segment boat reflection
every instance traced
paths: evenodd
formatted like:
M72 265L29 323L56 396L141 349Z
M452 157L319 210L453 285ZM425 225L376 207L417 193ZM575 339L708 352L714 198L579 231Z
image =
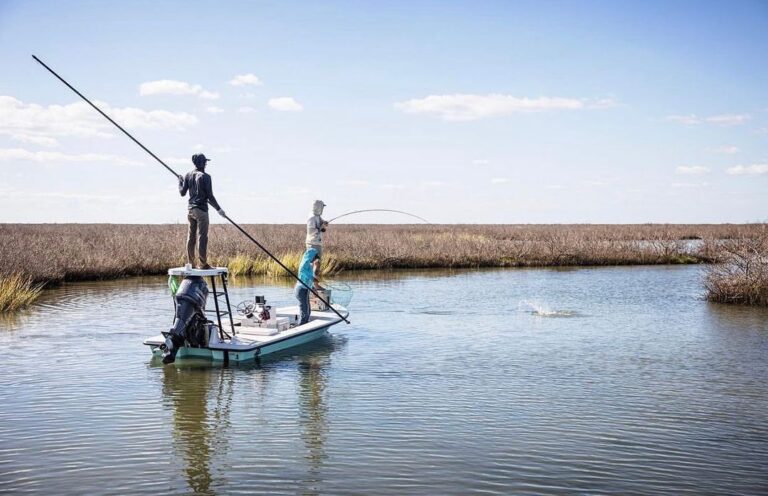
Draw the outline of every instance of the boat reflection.
M300 482L303 494L318 494L321 482L321 468L326 457L325 444L328 431L326 390L332 353L347 344L345 338L337 336L327 336L307 345L295 348L256 364L225 367L211 365L210 362L181 362L175 366L163 366L159 360L153 359L149 367L162 369L164 404L173 411L172 437L174 450L183 467L183 476L191 494L216 495L216 487L226 487L227 477L225 467L231 465L230 452L230 428L232 424L232 410L249 406L239 402L269 402L271 376L295 364L297 374L296 391L298 402L297 431L303 442L305 453L297 454L297 458L284 460L285 466L295 466L306 461L306 474ZM243 391L235 396L237 390Z
M327 402L325 396L327 381L327 374L330 364L330 354L312 354L301 359L298 369L299 373L298 389L299 399L299 426L306 451L305 458L308 464L303 490L303 494L318 494L321 481L321 468L326 457L325 444L328 431L327 412Z
M225 457L227 449L226 442L226 431L230 423L229 413L231 409L233 389L233 376L225 369L188 366L183 367L165 366L163 370L163 392L167 404L171 405L173 416L172 432L174 448L178 458L184 460L184 472L189 489L195 494L215 494L212 489L213 481L211 465L214 457Z

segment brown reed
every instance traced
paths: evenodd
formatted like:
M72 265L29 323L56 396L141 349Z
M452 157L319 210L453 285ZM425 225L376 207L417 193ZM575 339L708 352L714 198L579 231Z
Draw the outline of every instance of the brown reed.
M330 225L325 246L327 270L334 272L341 270L408 268L625 265L711 262L717 260L722 240L750 238L765 228L764 224L726 225L673 225L655 224L633 225L364 225ZM134 275L164 274L168 267L183 265L186 225L58 224L0 224L0 276L18 273L47 284L65 281L103 279ZM279 274L263 253L230 225L211 225L209 249L210 264L229 265L235 273ZM303 225L245 225L245 229L281 259L295 262L303 250L304 229Z
M768 230L764 224L763 229L750 233L750 237L743 237L721 241L718 248L718 258L716 263L708 267L704 282L707 292L707 299L716 302L768 306Z

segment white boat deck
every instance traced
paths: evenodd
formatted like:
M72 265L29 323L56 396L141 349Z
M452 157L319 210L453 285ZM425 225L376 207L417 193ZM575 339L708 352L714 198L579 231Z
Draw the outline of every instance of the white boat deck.
M214 350L218 349L230 351L246 351L264 347L272 344L298 337L311 332L331 326L342 321L332 310L320 311L313 310L310 315L310 321L306 324L289 328L272 335L263 335L263 328L243 326L235 326L235 335L230 339L219 340L217 336L211 339L210 348ZM288 316L292 317L300 312L297 306L277 308L277 317ZM163 343L165 339L161 333L144 341L144 345L157 346ZM334 307L344 316L348 316L348 311L343 307L335 305ZM226 333L231 334L228 320L221 319Z

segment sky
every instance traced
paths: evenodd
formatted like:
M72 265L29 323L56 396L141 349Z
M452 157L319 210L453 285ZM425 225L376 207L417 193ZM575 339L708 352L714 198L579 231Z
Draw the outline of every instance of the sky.
M0 222L185 223L187 203L178 193L174 177L33 60L33 53L97 104L179 174L192 169L191 155L205 152L216 198L231 218L242 223L304 223L314 199L326 201L326 218L361 209L395 209L410 212L436 223L680 223L765 222L768 217L768 1L599 1L207 2L203 1L0 1ZM370 213L344 218L348 222L407 223L414 219L391 213Z

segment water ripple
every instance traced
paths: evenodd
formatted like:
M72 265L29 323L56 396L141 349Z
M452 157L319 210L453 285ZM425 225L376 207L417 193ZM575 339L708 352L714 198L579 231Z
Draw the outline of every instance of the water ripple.
M768 374L767 312L710 306L692 293L697 271L684 267L571 271L511 271L454 273L449 285L438 277L413 276L389 281L349 281L356 292L352 326L334 330L333 337L261 362L225 368L200 361L166 367L150 359L140 340L168 326L172 310L163 278L66 286L46 294L41 305L0 329L0 493L115 494L604 494L765 494L768 483L768 399L764 389ZM269 293L270 289L237 286L238 294ZM453 304L456 287L474 287ZM648 287L666 288L656 295ZM289 299L286 288L274 289Z

